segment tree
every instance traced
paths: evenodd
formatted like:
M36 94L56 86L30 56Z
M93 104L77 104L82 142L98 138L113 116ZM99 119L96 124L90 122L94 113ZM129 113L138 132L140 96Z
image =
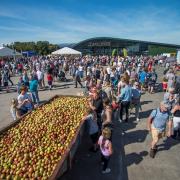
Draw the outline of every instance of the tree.
M33 51L40 55L45 55L49 54L54 51L58 49L59 47L59 46L55 44L51 44L47 41L39 41L37 42L15 42L8 45L7 46L12 49L15 49L20 52L23 51Z
M154 55L159 55L163 53L175 53L176 52L176 48L168 47L154 45L150 45L149 47L148 45L148 49L149 55L156 56Z

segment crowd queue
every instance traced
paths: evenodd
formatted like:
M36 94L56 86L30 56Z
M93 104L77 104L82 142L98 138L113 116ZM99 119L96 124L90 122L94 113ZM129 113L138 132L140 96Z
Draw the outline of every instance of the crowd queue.
M150 115L147 122L147 127L152 135L152 141L150 147L150 157L154 158L157 151L157 144L160 138L167 136L176 139L180 137L180 79L177 74L179 73L177 64L173 65L155 57L140 56L130 57L90 56L85 56L81 57L36 57L19 59L15 61L1 61L0 66L0 89L4 89L9 93L9 83L13 86L14 84L11 79L11 76L18 76L19 80L17 84L17 90L18 94L17 99L12 99L11 112L14 120L15 120L33 109L34 107L38 106L40 102L38 93L39 89L47 89L52 90L54 81L67 81L69 76L73 78L75 84L74 88L82 87L82 94L88 97L89 106L88 107L87 114L84 119L88 122L89 128L89 134L92 140L92 144L91 151L96 152L100 146L102 165L102 173L108 173L112 170L108 166L110 158L113 153L112 140L112 135L114 127L113 121L117 120L123 123L129 123L129 117L132 109L135 109L135 119L138 123L141 117L139 115L141 108L141 95L144 93L148 93L152 95L162 86L162 90L165 92L164 97L159 107L153 110ZM156 70L160 66L164 66L164 75L161 84L157 83L158 77ZM166 135L166 125L168 124L168 130Z

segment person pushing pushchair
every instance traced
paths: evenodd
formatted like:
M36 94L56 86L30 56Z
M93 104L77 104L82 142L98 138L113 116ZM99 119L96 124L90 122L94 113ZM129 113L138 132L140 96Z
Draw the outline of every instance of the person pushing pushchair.
M60 70L58 74L58 80L63 82L67 82L67 78L65 76L65 72L61 70Z

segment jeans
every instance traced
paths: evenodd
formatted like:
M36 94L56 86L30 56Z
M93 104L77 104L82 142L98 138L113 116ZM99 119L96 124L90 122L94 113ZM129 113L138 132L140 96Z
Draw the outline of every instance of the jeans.
M129 110L130 102L128 101L122 101L121 104L120 115L120 119L123 120L123 111L125 110L126 115L126 119L125 120L127 121L129 117Z
M82 88L83 86L80 79L78 78L76 79L75 80L75 87L77 87L78 82Z
M38 104L39 104L39 98L38 91L33 91L35 92L31 92L32 97L33 101L33 103Z
M78 72L80 73L80 78L83 78L83 71Z
M9 76L8 80L13 86L13 83L11 79L10 78Z

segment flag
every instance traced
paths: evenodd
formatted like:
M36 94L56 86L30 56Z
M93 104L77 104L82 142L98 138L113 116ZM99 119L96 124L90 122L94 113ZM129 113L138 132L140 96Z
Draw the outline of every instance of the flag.
M124 57L127 57L128 53L127 55L127 49L123 48L123 53Z

